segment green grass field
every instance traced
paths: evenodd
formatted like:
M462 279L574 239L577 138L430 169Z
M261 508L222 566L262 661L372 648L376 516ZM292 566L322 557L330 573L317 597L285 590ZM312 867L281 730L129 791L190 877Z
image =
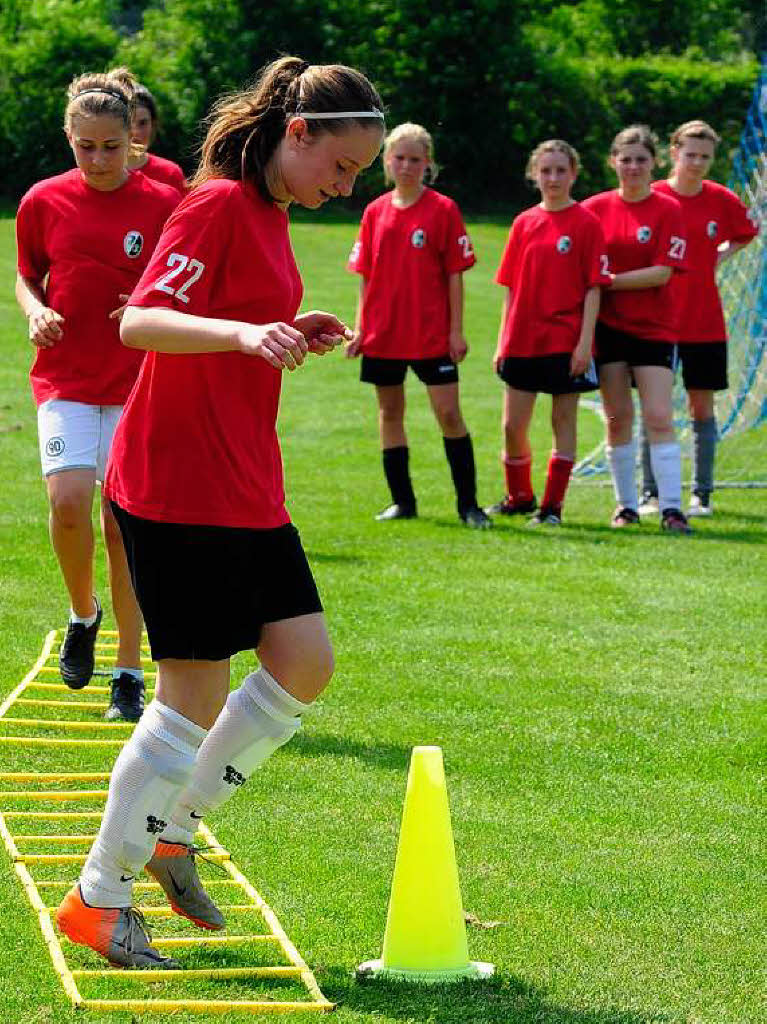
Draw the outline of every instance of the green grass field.
M654 524L617 535L608 528L613 498L607 488L575 483L560 531L531 530L516 520L476 534L458 524L440 438L419 385L410 386L408 422L420 519L381 526L372 517L388 500L380 469L373 393L357 381L358 367L336 354L308 365L285 381L281 423L290 512L300 529L320 586L337 652L337 677L301 731L210 824L275 911L337 1008L338 1024L754 1024L765 1019L765 718L767 558L763 491L718 491L715 516L688 539L662 536ZM410 748L427 742L444 749L464 907L496 928L468 928L471 957L497 964L492 983L437 987L356 984L352 968L380 952ZM30 356L22 319L14 307L12 220L0 221L0 689L6 694L33 664L47 630L64 624L67 605L46 533L47 510L39 473L34 412L26 377ZM467 277L466 321L471 353L461 372L464 411L476 445L481 501L500 497L500 388L490 369L501 296L492 281L508 224L484 220L470 225L480 263ZM0 850L0 951L4 1024L74 1021L5 851ZM306 286L305 308L325 307L352 318L357 281L343 271L355 224L300 219L293 231ZM0 747L0 769L90 766L96 754L39 753ZM549 442L547 401L541 400L535 423L535 479L540 489ZM593 413L581 413L581 451L597 444L602 428ZM764 459L764 432L740 445L743 460ZM100 592L106 595L102 554L98 556ZM237 659L238 677L253 661L244 654ZM237 982L232 995L256 991Z

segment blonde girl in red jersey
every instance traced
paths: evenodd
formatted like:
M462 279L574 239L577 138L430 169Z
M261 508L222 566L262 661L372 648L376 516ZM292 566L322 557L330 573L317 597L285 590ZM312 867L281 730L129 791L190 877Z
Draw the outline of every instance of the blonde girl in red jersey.
M715 392L727 389L727 338L721 302L716 283L716 269L751 241L759 232L737 194L721 185L706 179L720 139L712 127L702 120L685 122L673 132L670 139L672 170L668 180L653 183L654 190L677 200L681 206L686 228L688 272L673 283L677 303L679 352L684 386L687 393L693 440L692 492L688 516L710 516L712 512L711 494L713 490L715 450L718 436L714 408ZM657 486L652 475L647 440L644 436L642 454L644 482L644 498L639 514L647 514L658 508Z
M96 484L103 480L107 454L120 411L137 376L142 356L119 344L118 312L147 264L162 227L179 198L173 190L127 171L133 101L130 92L115 74L86 74L74 80L69 88L64 127L77 164L73 170L35 184L22 199L17 215L18 271L15 296L28 319L28 335L36 353L30 376L38 413L40 454L50 507L50 535L72 606L68 628L60 653L60 670L66 684L76 690L86 685L94 670L94 646L102 612L93 590L93 537L91 509ZM143 706L144 683L139 660L141 619L132 589L119 530L107 501L101 501L102 522L119 643L108 718L139 719Z
M376 159L383 139L383 104L366 77L342 65L312 66L292 56L267 65L252 88L221 100L214 109L192 190L168 221L150 264L131 297L121 325L124 344L147 355L116 436L105 485L121 527L158 674L156 696L115 763L102 825L76 886L63 901L56 918L62 932L121 966L175 968L179 964L155 950L132 903L133 880L145 866L163 887L174 910L206 929L222 929L224 917L202 888L194 863L194 836L200 821L240 788L260 763L295 734L304 714L332 677L333 655L317 590L303 548L286 510L276 422L282 373L302 365L309 353L325 354L352 332L331 313L298 313L303 289L290 244L287 209L293 201L315 210L333 197L350 195L357 175ZM230 693L230 657L250 647L261 665Z
M529 158L526 175L541 191L541 203L519 215L513 223L496 279L506 290L494 366L506 386L504 398L504 464L507 492L503 499L489 510L493 514L510 515L535 512L537 504L531 482L531 451L528 433L538 392L551 393L554 448L550 457L543 501L530 523L560 525L562 508L576 453L578 394L599 387L591 353L601 288L610 284L604 238L598 221L570 196L579 168L578 153L563 140L548 140L538 145Z
M422 126L406 122L394 128L385 141L383 159L386 178L395 187L370 204L364 212L359 234L349 260L349 269L362 275L354 338L345 351L348 357L362 355L360 380L376 386L384 474L390 489L392 503L375 518L382 521L416 517L417 507L409 471L409 451L405 427L405 377L409 366L426 386L432 409L443 435L444 448L454 482L458 516L468 527L485 528L492 524L477 502L473 445L460 409L457 366L466 356L467 346L463 333L463 273L476 262L472 246L456 203L424 184L428 173L432 182L436 176L431 135Z
M586 199L584 206L599 218L606 240L612 283L603 295L595 338L601 390L607 421L607 451L617 502L611 525L621 527L639 524L637 487L635 477L636 445L633 435L632 379L636 384L643 416L647 427L654 472L659 485L662 529L675 533L691 532L681 508L681 455L672 420L672 393L677 327L670 281L673 273L685 270L686 241L681 210L677 201L652 191L651 180L657 156L657 138L646 125L633 125L620 132L612 143L609 160L618 177L618 189Z

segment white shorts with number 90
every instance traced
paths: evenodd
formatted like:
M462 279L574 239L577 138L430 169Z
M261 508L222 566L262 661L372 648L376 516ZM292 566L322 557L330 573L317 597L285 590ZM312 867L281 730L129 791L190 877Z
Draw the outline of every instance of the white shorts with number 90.
M107 460L115 429L123 407L119 405L98 406L60 399L50 399L39 406L37 411L39 443L43 477L66 470L81 469L95 469L97 481L103 481Z

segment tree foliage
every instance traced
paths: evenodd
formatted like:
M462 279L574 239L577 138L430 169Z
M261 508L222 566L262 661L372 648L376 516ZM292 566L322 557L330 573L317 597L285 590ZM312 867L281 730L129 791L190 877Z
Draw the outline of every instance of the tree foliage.
M193 168L202 119L217 95L241 85L279 52L295 52L315 63L344 62L361 68L377 83L387 105L390 125L408 119L423 123L434 133L444 189L475 209L527 200L522 173L528 151L545 136L568 138L581 152L584 163L581 186L584 193L609 185L604 159L612 135L628 122L645 120L663 135L684 119L703 116L725 135L720 172L738 135L756 73L755 53L767 45L763 0L472 0L440 0L304 0L120 0L3 0L0 17L0 165L6 190L23 191L32 181L70 165L61 129L66 84L75 74L124 62L156 94L164 120L158 150ZM380 177L371 175L360 196L380 188Z

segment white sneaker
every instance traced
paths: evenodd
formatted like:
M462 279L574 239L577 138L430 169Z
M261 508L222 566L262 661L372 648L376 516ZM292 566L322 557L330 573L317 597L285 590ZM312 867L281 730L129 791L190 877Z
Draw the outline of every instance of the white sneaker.
M687 511L688 517L710 517L714 514L710 496L705 498L693 493L691 497L690 505Z
M638 513L640 517L657 516L660 514L659 501L658 496L645 495L638 507Z

